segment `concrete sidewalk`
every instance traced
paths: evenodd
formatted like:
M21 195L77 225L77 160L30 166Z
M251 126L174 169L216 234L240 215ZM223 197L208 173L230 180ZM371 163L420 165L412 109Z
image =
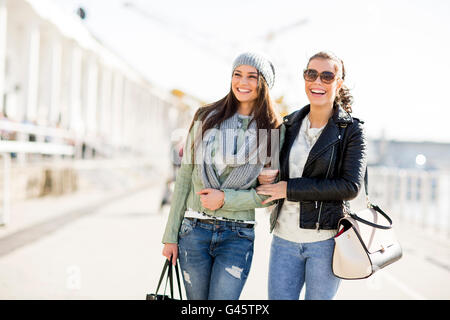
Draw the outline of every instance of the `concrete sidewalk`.
M158 185L125 194L106 194L102 204L101 194L77 195L63 199L41 199L18 206L33 211L33 215L47 216L27 225L16 225L14 231L0 230L0 299L144 299L146 293L154 292L164 261L161 240L168 213L168 206L161 212L158 207L163 188ZM397 231L404 250L404 257L396 263L382 270L367 280L343 281L337 295L336 299L450 299L450 247L447 242L419 238L409 227L403 226ZM258 210L255 249L252 270L240 299L267 299L267 284L268 260L271 237L268 233L268 214L263 210ZM49 229L38 227L65 214L72 215L68 222ZM25 235L31 230L38 236L31 242L24 242L19 232ZM12 246L14 250L6 250Z

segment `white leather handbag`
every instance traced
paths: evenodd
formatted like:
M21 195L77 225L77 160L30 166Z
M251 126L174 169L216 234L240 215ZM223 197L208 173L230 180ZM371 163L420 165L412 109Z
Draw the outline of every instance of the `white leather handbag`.
M395 236L391 218L376 205L371 204L368 198L368 193L367 170L364 181L367 200L367 208L357 213L347 213L338 223L338 233L334 239L335 245L332 262L332 270L335 276L344 279L362 279L367 278L380 269L398 260L402 257L402 250L400 245Z

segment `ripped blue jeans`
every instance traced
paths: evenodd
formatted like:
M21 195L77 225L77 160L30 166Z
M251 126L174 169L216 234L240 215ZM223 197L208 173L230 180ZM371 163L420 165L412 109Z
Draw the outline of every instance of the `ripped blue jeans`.
M238 300L249 273L253 256L254 238L254 228L242 227L240 223L228 221L217 221L213 224L204 223L201 219L190 219L184 218L179 234L179 261L188 300Z

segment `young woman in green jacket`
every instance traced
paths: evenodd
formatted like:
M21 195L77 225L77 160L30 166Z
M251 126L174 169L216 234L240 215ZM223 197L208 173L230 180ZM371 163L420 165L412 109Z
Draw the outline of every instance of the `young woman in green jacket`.
M177 176L172 203L162 242L164 243L163 255L175 265L178 256L188 299L211 299L238 300L249 273L253 254L255 215L255 208L267 206L263 201L267 198L256 193L259 173L270 163L270 157L278 159L280 120L273 108L268 90L274 85L275 71L272 63L263 56L255 53L247 52L238 56L233 63L231 85L230 91L223 99L199 109L193 119L186 144L181 167Z

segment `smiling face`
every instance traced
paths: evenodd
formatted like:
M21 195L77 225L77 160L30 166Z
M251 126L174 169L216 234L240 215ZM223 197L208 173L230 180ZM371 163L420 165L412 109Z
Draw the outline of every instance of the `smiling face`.
M240 65L233 71L232 78L232 85L231 83L232 90L235 96L240 103L253 103L257 99L258 95L258 73L257 69L251 66L247 65Z
M341 72L338 67L335 61L329 59L315 58L310 61L306 68L316 70L319 74L325 71L331 72L336 75L335 79L330 83L328 84L321 81L320 76L314 81L305 81L305 91L308 97L310 104L320 106L329 105L333 105L334 100L335 102L336 95L341 86L343 82L341 78Z

